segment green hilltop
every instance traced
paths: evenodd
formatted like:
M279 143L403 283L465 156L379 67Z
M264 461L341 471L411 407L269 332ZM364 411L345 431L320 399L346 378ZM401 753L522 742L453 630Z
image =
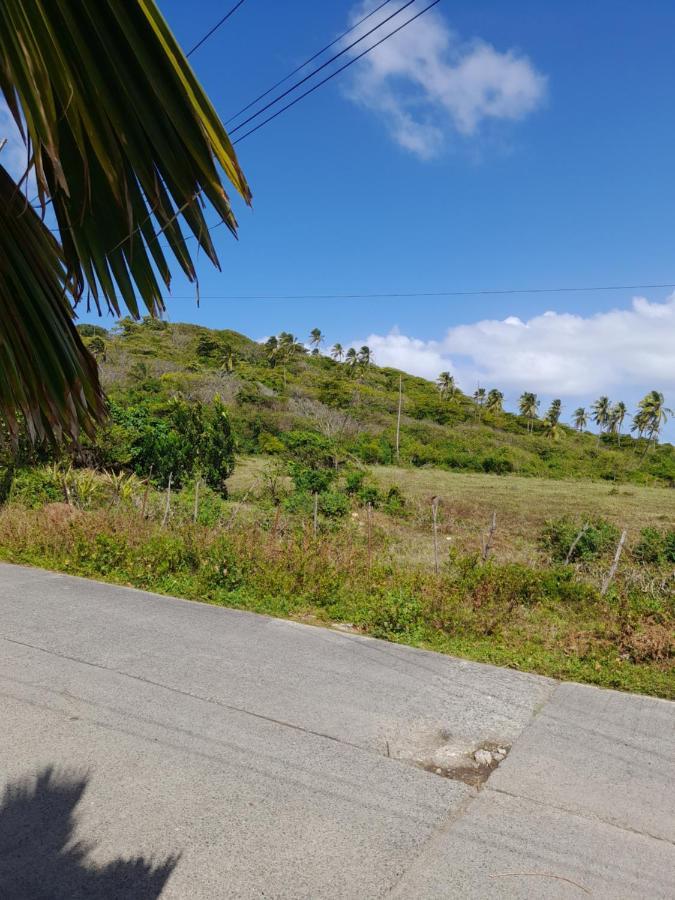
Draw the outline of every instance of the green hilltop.
M675 447L669 443L648 446L646 439L617 433L593 434L542 418L533 418L489 408L489 392L475 400L456 389L443 390L436 383L366 361L353 352L340 362L324 352L310 352L289 334L262 344L232 330L214 330L191 324L174 324L148 318L139 323L124 318L110 331L94 325L80 325L80 333L98 359L103 383L114 408L150 402L157 408L177 397L206 405L219 397L229 415L239 453L272 454L288 451L289 437L300 432L320 435L337 463L353 461L386 466L399 461L401 465L550 478L599 479L622 482L675 484ZM398 459L395 450L400 387L402 395Z

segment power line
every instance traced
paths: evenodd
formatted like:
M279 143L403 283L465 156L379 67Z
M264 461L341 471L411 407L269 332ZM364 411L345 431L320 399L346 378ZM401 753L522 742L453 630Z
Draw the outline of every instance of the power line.
M433 0L433 2L372 45L342 66L301 94L289 103L234 141L233 145L238 143L293 106L305 97L312 93L327 82L404 28L409 24L424 14L441 1ZM224 220L221 220L208 228L209 233L224 224ZM159 238L165 229L161 229L154 234L154 239ZM415 0L410 0L393 15L395 15ZM194 239L194 234L185 235L184 241Z
M388 4L392 0L385 0L369 13L355 23L338 37L326 45L285 76L279 80L269 88L230 117L225 121L225 125L237 118L243 113L304 68L333 46L341 41L350 33L370 18L382 8Z
M239 0L201 39L185 54L187 59L212 36L229 18L239 7L243 4L244 0Z
M230 130L231 136L296 89L350 50L359 43L364 40L412 4L416 0L407 0L402 6L378 24L303 77L246 119Z
M200 295L199 301L254 301L329 300L399 299L487 296L521 295L528 294L598 292L675 288L675 282L671 283L615 285L539 287L533 288L486 289L468 290L452 290L431 292L352 293L265 295ZM195 300L195 296L171 296L163 298L169 302Z
M336 76L342 72L410 24L438 4L441 0L433 0L433 2L372 45L354 57L297 97L237 139L232 144L237 144L277 117Z

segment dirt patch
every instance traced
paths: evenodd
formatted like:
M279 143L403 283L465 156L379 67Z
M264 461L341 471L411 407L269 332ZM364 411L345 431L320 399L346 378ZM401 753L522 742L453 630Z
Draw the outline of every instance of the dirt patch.
M416 760L416 764L424 770L442 777L460 781L470 786L478 788L488 779L490 775L506 757L510 749L509 745L497 744L493 742L483 742L472 749L468 748L463 752L458 752L456 745L449 745L440 748L431 759Z

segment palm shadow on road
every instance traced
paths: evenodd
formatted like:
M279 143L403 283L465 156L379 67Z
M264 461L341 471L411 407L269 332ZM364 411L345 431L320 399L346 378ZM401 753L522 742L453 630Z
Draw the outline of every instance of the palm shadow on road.
M7 785L0 803L0 896L5 900L104 900L155 900L159 898L178 861L179 856L170 856L159 863L140 856L128 859L120 858L101 866L86 860L95 845L75 838L77 822L76 809L87 788L89 777L67 772L59 772L48 766L35 776L20 779Z

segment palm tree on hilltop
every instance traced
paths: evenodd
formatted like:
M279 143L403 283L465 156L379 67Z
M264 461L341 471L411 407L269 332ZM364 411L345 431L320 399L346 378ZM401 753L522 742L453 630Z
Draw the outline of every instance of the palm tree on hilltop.
M520 415L526 418L528 423L528 431L530 434L533 430L533 424L538 415L539 401L535 393L529 392L523 392L519 399L519 409Z
M579 407L574 411L573 421L575 429L580 432L586 428L588 423L588 417L585 407Z
M339 343L335 343L331 349L330 353L332 358L338 362L341 362L344 357L344 351L343 346Z
M493 388L488 393L485 406L486 410L493 412L503 412L503 402L504 396L502 392L495 388Z
M373 354L371 349L367 345L363 345L360 349L358 353L358 361L363 370L367 370L372 363L373 359Z
M454 377L447 371L439 373L436 383L440 394L442 398L449 397L453 397L456 391L456 385Z
M601 436L609 424L611 404L609 398L603 395L592 404L592 414L593 420L598 427L598 443L600 442Z
M313 349L312 350L312 355L318 355L320 350L320 346L324 340L324 336L319 328L315 328L310 331L309 341L310 345Z
M345 357L345 361L347 366L352 374L354 374L359 362L359 358L357 352L355 348L352 347L347 350Z
M609 420L608 424L610 432L616 434L617 438L617 443L620 447L621 441L621 431L627 412L626 404L622 401L619 401L611 407L609 414Z
M554 399L551 404L546 414L546 419L555 425L559 423L562 407L561 399Z

